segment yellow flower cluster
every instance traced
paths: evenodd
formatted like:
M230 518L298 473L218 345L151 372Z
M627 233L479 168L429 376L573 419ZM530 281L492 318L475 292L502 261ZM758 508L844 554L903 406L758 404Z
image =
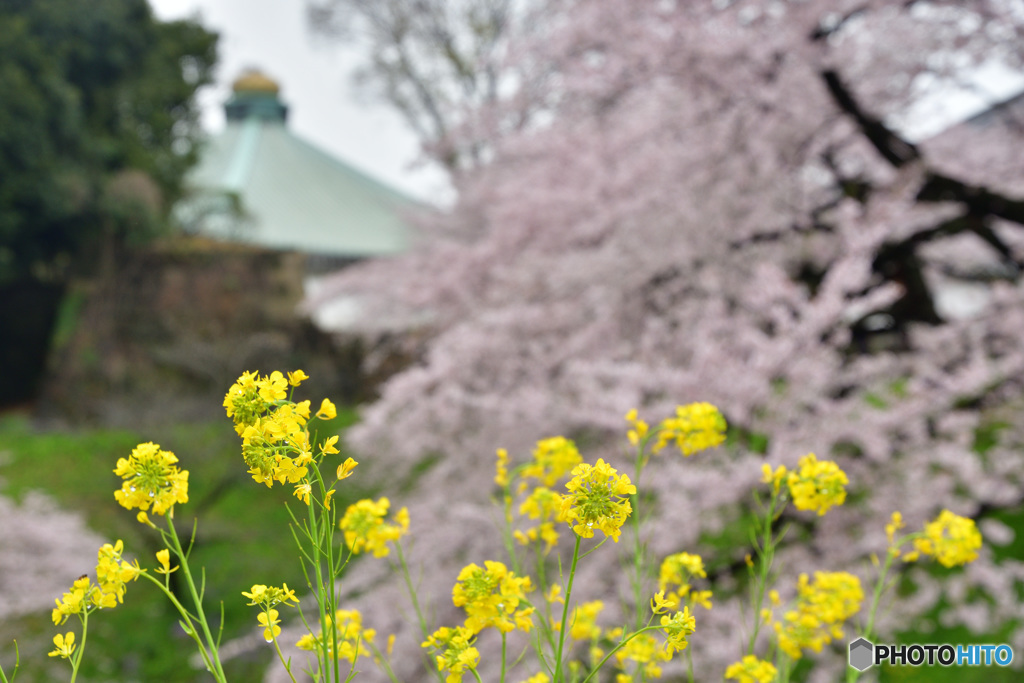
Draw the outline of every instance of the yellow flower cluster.
M503 487L507 486L509 482L508 473L508 465L509 455L506 449L500 447L496 452L497 457L496 464L496 473L494 481L497 486Z
M692 604L698 604L708 609L712 607L711 599L713 594L710 590L696 591L691 591L690 578L707 578L702 559L699 555L682 552L666 557L660 568L659 575L659 588L662 593L669 591L664 601L678 603L688 597Z
M332 618L329 614L326 618L327 628L335 630L337 637L338 653L334 652L333 638L326 638L326 645L328 657L346 660L353 663L359 658L369 654L369 650L365 647L364 643L372 643L376 635L375 629L363 629L362 624L362 614L357 610L337 610ZM298 640L295 647L307 651L319 650L323 645L323 639L322 634L318 637L308 633Z
M386 557L391 550L386 543L398 540L408 532L410 520L407 508L403 507L393 517L391 523L384 522L391 503L385 496L375 502L369 499L363 499L349 506L339 524L340 529L344 532L345 541L353 554L372 552L375 557Z
M504 634L516 629L528 632L532 627L533 607L527 605L520 607L526 600L526 593L533 589L530 577L518 577L501 562L485 561L485 569L471 563L461 570L453 590L453 605L466 609L467 617L464 627L474 634L488 627L495 627Z
M776 679L777 673L776 667L769 662L759 659L752 655L747 655L739 662L735 662L728 667L725 673L725 678L735 680L739 683L771 683Z
M117 603L123 603L123 599L126 589L126 583L137 579L141 571L137 560L129 563L122 558L123 548L123 542L119 540L113 545L106 543L98 550L98 561L96 569L97 579L100 590L106 595L116 596ZM104 606L113 607L112 603Z
M569 634L573 639L595 641L600 638L602 630L595 621L604 608L604 603L598 599L576 606L570 619L570 627ZM557 632L562 626L558 620L552 619L552 629Z
M150 442L137 445L128 458L119 458L114 472L124 480L120 490L115 491L115 498L120 505L130 510L136 508L145 511L152 506L154 514L163 515L177 503L188 503L188 471L177 469L178 458L171 452L162 450L159 445Z
M762 483L771 483L776 494L784 481L787 485L788 490L796 508L800 510L812 510L822 517L831 507L842 505L845 501L848 478L834 461L818 461L814 453L810 453L799 460L799 470L788 471L785 466L780 466L773 471L768 464L763 465Z
M309 418L309 401L295 405L285 404L263 417L258 417L241 430L243 460L250 467L249 472L257 483L263 483L269 488L273 486L273 482L296 484L304 479L308 473L308 466L313 460L306 424Z
M813 584L804 573L799 576L797 609L786 612L783 622L775 622L774 627L777 633L779 647L792 658L799 659L806 648L819 652L824 645L843 636L841 624L859 611L863 596L859 578L846 572L815 572Z
M241 435L245 426L251 424L270 409L274 405L286 399L289 384L294 387L309 377L301 370L289 374L287 380L280 371L273 371L270 376L261 377L256 373L245 371L230 388L223 401L227 416L233 419L237 433Z
M264 637L267 642L273 641L281 632L279 625L279 611L273 608L280 603L286 604L299 602L293 590L288 588L284 583L281 588L263 585L253 585L249 592L242 591L242 595L250 599L249 606L259 605L262 609L257 618L259 625L264 628Z
M463 673L475 670L479 662L479 652L473 645L475 641L475 633L466 627L442 627L433 633L421 646L425 648L430 647L436 651L436 661L439 671L443 672L447 670L448 674L445 679L445 683L461 683Z
M684 457L717 446L725 440L726 422L719 409L705 401L676 407L676 416L664 419L658 428L657 439L651 451L657 453L674 440ZM646 424L633 420L634 431L639 437L641 430L646 431ZM630 437L631 443L635 437Z
M227 415L233 419L236 431L242 439L242 455L254 480L271 488L274 482L296 484L307 478L309 465L314 461L307 424L311 418L311 406L308 400L296 403L288 399L289 386L296 387L309 377L301 370L297 370L286 377L277 370L266 377L253 372L244 372L227 392L223 402ZM325 398L315 416L320 419L331 419L336 416L336 407ZM321 447L321 454L337 453L337 437L331 437ZM294 494L309 505L310 486L298 485Z
M818 461L814 453L810 453L799 460L799 470L789 473L787 483L795 506L800 510L814 510L820 516L825 514L830 507L842 505L845 501L846 494L845 487L848 483L847 475L833 461Z
M973 520L955 514L944 509L937 518L925 525L923 536L914 540L915 550L921 554L932 555L942 565L949 568L969 563L975 560L982 545L982 537ZM909 553L907 559L912 559Z
M137 562L130 563L122 559L123 542L119 539L115 545L105 544L98 550L97 583L93 584L88 576L84 575L75 581L68 592L63 593L62 598L55 600L56 606L52 611L52 620L56 626L65 623L70 615L75 614L83 615L96 609L112 608L123 601L126 582L137 579L142 570L138 566Z
M638 417L638 412L636 408L629 410L625 417L626 421L630 423L631 428L627 432L627 438L633 446L639 445L642 440L645 439L649 432L649 425Z
M671 660L672 656L665 648L659 646L657 639L650 632L643 632L632 638L615 653L615 658L618 668L624 671L630 667L630 661L634 664L639 674L642 670L642 675L632 676L627 673L619 673L616 678L617 683L622 682L631 682L637 679L649 678L653 679L662 677L662 664ZM618 628L608 631L609 637L615 639L622 637L622 629Z
M582 458L574 442L561 436L556 436L539 441L533 453L533 460L522 469L521 475L524 479L531 478L539 480L546 487L552 487L572 470L577 465L582 462Z
M521 683L550 683L550 679L548 675L542 672L540 672L530 677Z
M524 531L516 530L513 535L521 544L525 545L539 538L545 542L545 553L549 552L558 542L559 534L554 524L566 521L563 515L562 508L563 497L555 491L543 486L537 486L521 504L519 508L519 514L534 520L539 520L539 524Z
M670 658L675 652L685 650L688 645L688 636L695 632L695 619L690 613L688 607L684 607L682 611L678 611L671 615L663 615L660 620L662 631L666 637L665 648L666 653Z
M620 474L600 458L594 466L584 463L577 465L572 471L573 478L565 485L569 492L562 498L562 516L579 536L590 539L596 530L600 530L617 543L621 531L621 527L633 510L627 497L636 493L636 488L625 474Z
M52 619L55 625L63 624L71 614L83 614L92 607L100 607L105 599L103 594L97 587L92 585L91 581L86 574L74 581L69 591L64 593L62 598L55 600L57 606L52 611ZM116 604L116 598L112 601Z
M242 595L250 599L248 605L252 606L257 605L272 607L278 604L291 602L298 603L298 600L293 590L288 588L286 583L279 588L273 586L259 585L253 585L249 592L242 591Z

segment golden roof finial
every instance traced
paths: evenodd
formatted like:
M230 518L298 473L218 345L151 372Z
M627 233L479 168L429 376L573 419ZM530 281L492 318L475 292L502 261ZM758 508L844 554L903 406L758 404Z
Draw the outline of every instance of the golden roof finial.
M259 70L254 68L250 68L245 71L233 82L232 89L234 93L250 92L274 94L278 94L280 88L277 82L272 79Z

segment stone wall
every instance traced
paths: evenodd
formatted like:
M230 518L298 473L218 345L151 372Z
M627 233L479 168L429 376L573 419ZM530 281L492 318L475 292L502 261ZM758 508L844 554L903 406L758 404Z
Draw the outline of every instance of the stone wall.
M123 426L214 418L221 413L224 392L242 371L303 368L311 377L310 396L329 395L340 401L355 401L366 396L360 369L362 354L359 342L338 343L323 335L297 313L304 273L304 256L199 240L183 240L120 255L115 273L75 287L83 301L70 336L53 354L39 407L42 416Z

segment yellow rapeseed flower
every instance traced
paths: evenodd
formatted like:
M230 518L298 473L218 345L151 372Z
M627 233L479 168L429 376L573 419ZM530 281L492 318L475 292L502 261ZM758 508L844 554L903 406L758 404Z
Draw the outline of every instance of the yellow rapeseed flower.
M258 622L260 626L264 627L264 637L267 642L272 642L281 632L280 623L278 610L274 609L268 609L267 611L258 613Z
M923 537L914 540L915 548L920 553L934 556L939 563L948 568L969 563L978 558L978 551L982 545L982 537L973 520L955 514L944 509L936 519L926 524Z
M774 493L778 493L784 481L786 481L788 471L786 467L782 465L779 466L773 471L770 465L766 463L762 465L762 483L772 483Z
M296 485L294 490L293 495L301 500L304 504L309 505L310 498L312 487L309 482L305 482Z
M716 446L725 441L726 422L718 408L708 403L700 402L676 407L676 416L664 419L658 428L658 438L651 451L657 453L673 441L685 457Z
M57 606L52 611L52 619L55 625L60 625L66 622L69 616L73 614L82 614L90 608L90 596L96 587L92 585L88 576L83 576L74 581L69 591L64 593L62 598L54 600Z
M678 606L678 603L671 594L666 598L664 590L660 590L655 595L650 602L652 611L656 615L671 610Z
M540 672L521 682L524 683L550 683L550 679L546 673Z
M97 554L97 582L93 583L87 574L76 579L68 592L63 593L61 598L55 600L56 607L52 611L51 616L55 625L63 624L71 614L84 615L96 609L113 608L123 601L127 582L135 580L142 572L138 565L137 561L129 562L122 558L123 542L119 540L113 545L107 543L100 547Z
M509 456L506 449L500 448L496 452L497 459L496 462L496 472L494 480L496 485L502 487L507 486L509 482L508 475L508 466Z
M353 470L359 463L349 456L345 461L345 462L338 466L336 476L338 480L342 480L351 476Z
M126 583L137 579L142 570L138 565L137 561L130 563L122 559L123 542L119 540L113 545L106 543L98 550L98 561L96 571L99 590L104 594L114 596L117 602L122 603L126 588Z
M236 431L240 434L243 427L252 423L256 417L266 411L268 405L260 396L258 382L259 378L257 373L245 371L229 389L225 396L223 403L227 416L235 421Z
M327 627L334 625L338 640L338 648L335 654L332 639L328 637L326 645L329 657L346 660L353 663L359 658L366 656L371 653L364 643L372 643L376 635L375 629L364 629L362 625L362 616L358 610L337 610L333 616L327 615ZM311 633L302 636L296 644L299 649L310 651L317 650L324 644L322 634L315 636Z
M287 373L288 377L288 382L290 386L297 387L303 380L310 378L303 370L297 369L296 371Z
M375 557L383 557L389 554L388 542L398 540L407 533L409 526L409 517L407 508L402 508L393 516L391 524L384 521L391 503L385 496L375 502L369 499L363 499L349 506L339 524L340 529L344 531L345 542L353 553L372 552Z
M523 545L539 538L545 542L545 553L549 552L558 542L559 535L553 524L566 521L562 512L562 496L556 492L546 487L537 486L521 504L519 508L519 514L541 522L537 527L515 532L515 536Z
M172 568L170 565L170 553L169 549L162 549L155 554L161 566L155 569L156 573L164 574L168 574L172 573L178 569L178 565Z
M287 381L284 376L280 371L273 371L269 377L257 382L259 395L267 404L272 404L278 401L283 400L287 397Z
M288 588L285 582L281 588L258 584L251 587L250 591L240 593L251 601L247 604L251 606L260 605L266 607L273 607L279 604L293 602L297 604L298 600L293 590Z
M695 632L695 619L690 613L688 607L684 607L682 611L677 611L671 616L663 615L660 621L663 632L666 638L665 649L666 654L670 657L676 652L684 650L688 647L688 636Z
M494 627L504 633L517 629L524 631L531 631L534 608L525 604L526 593L533 589L530 577L518 577L501 562L486 560L484 569L475 564L469 564L462 569L453 588L453 604L464 609L468 615L465 624L466 629L475 634L488 627Z
M464 627L442 627L429 636L422 644L423 648L432 647L436 654L436 663L440 672L449 671L444 682L448 683L461 683L463 674L475 670L479 662L479 652L473 645L475 638L475 633Z
M53 641L55 646L55 650L48 653L48 656L53 657L58 656L65 659L70 658L76 647L75 640L75 636L74 632L68 632L66 635L58 634L54 636Z
M604 602L597 600L578 605L574 610L570 622L569 635L576 640L587 640L594 641L601 637L601 629L596 622L597 617L604 608ZM552 618L552 628L556 631L560 630L561 622Z
M649 428L648 424L638 418L638 411L634 408L629 411L625 417L626 421L630 423L631 428L627 433L627 437L629 441L633 446L637 446L647 435Z
M128 459L122 458L118 459L117 466L113 471L124 480L121 489L115 491L115 500L128 510L136 508L145 511L152 507L154 514L163 515L177 503L188 503L188 471L179 469L175 464L179 461L172 452L162 450L159 445L150 442L137 445Z
M330 437L324 442L321 444L320 449L323 454L336 454L340 452L336 446L340 436L335 435Z
M328 399L324 398L320 407L315 416L322 420L329 420L336 417L337 413L335 405Z
M628 496L636 493L636 488L625 474L619 475L617 471L600 458L594 466L582 462L572 470L573 477L566 485L568 492L562 499L562 516L579 536L590 539L596 530L600 530L617 543L621 531L621 527L632 511Z
M804 650L809 649L818 652L835 638L842 638L841 624L857 613L863 600L863 594L859 579L855 576L845 572L815 572L813 584L806 574L800 574L798 588L798 601L795 609L785 613L783 622L775 622L774 627L778 635L779 647L791 657L798 660Z
M848 483L847 475L832 461L818 461L814 453L810 453L799 460L799 469L788 473L787 484L794 504L798 510L814 510L820 516L825 514L830 507L843 505L846 495L845 487Z
M689 582L690 577L706 578L706 574L701 556L684 552L667 556L661 565L659 573L659 589L665 590L672 585L683 585Z
M524 479L531 478L539 480L543 486L551 488L577 465L583 461L574 442L561 436L539 440L533 453L533 459L522 471L521 475Z
M662 674L661 664L671 660L672 656L665 648L659 646L657 641L651 633L645 632L635 636L627 642L614 654L618 667L623 670L627 668L627 661L634 662L646 678L660 678ZM630 681L634 679L628 677L623 680Z
M769 662L759 659L752 655L747 655L739 662L735 662L728 667L725 673L725 678L735 680L739 683L772 683L777 675L776 667Z

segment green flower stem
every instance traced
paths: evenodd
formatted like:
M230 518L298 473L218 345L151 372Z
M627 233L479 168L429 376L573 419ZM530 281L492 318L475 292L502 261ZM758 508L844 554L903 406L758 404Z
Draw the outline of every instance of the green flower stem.
M505 631L502 631L501 636L502 640L501 655L501 670L499 683L504 683L506 674L507 646L507 635Z
M321 661L319 666L325 681L332 669L329 652L337 652L337 640L333 617L329 628L327 620L327 612L325 603L323 570L321 556L321 534L313 505L308 505L309 519L309 532L312 548L312 563L315 574L314 590L319 613L319 621L322 637L319 644ZM335 670L334 681L339 680L340 672L337 668L337 658L335 658ZM329 641L333 648L328 645Z
M752 589L753 595L753 616L754 622L751 635L748 643L747 654L753 655L757 637L760 631L762 624L761 612L768 583L768 579L774 559L774 552L783 534L778 537L773 537L772 526L776 516L776 509L780 501L779 491L774 490L761 524L763 539L756 545L759 557L756 581Z
M9 680L2 666L0 666L0 682L5 683L12 683L17 673L20 663L20 654L16 639L14 640L15 658L15 664L10 678Z
M212 636L203 608L201 598L198 593L188 565L187 557L182 548L173 521L173 509L166 515L170 533L170 537L175 551L181 562L181 568L185 577L193 602L196 608L197 619L202 627L209 651L211 671L215 678L222 683L226 683L226 678L219 657L217 640Z
M181 615L186 626L188 635L195 641L198 651L204 663L208 670L213 671L213 666L208 653L197 632L193 622L193 617L177 598L169 589L165 583L152 576L146 572L142 572L140 576L151 582L160 589L169 600L175 607Z
M344 566L335 567L333 538L335 526L332 519L328 523L328 511L325 506L321 522L321 543L326 552L326 566L329 570L329 584L327 588L329 595L329 613L332 618L332 631L335 635L334 642L334 653L338 652L334 615L337 604L336 585L336 580ZM321 494L321 499L326 498L326 489L319 468L320 462L316 462L313 471L316 476ZM336 654L333 658L335 681L340 680L340 663ZM312 500L309 508L313 509Z
M510 485L506 484L502 489L503 503L503 511L502 538L506 552L510 559L514 573L521 576L521 570L519 564L519 560L516 551L512 527L512 498L510 489Z
M882 566L873 593L872 601L869 610L867 624L860 635L869 640L873 637L873 628L878 606L882 593L884 593L886 588L885 584L886 578L895 558L895 554L886 551L886 559ZM852 667L847 667L847 675L846 679L848 683L855 683L858 679L861 672ZM902 543L903 539L899 542Z
M379 649L371 641L361 641L364 642L374 655L375 658L382 666L386 675L392 683L401 683L397 678L390 664L389 659L385 658Z
M873 594L872 602L869 611L867 624L862 635L869 640L873 637L873 627L879 602L882 594L886 588L885 584L886 578L895 557L892 553L887 552L885 561L880 572Z
M568 581L564 598L563 610L556 654L555 670L554 672L553 683L561 683L562 659L565 638L567 617L569 608L575 571L579 557L579 549L582 537L574 532L575 539L574 548Z
M792 666L792 661L790 657L784 653L780 653L777 670L778 670L778 676L776 680L780 683L789 683Z
M293 683L298 683L291 671L290 664L290 660L286 661L280 648L278 640L271 627L271 634L274 647L278 657L290 678Z
M640 528L639 501L639 483L645 462L644 454L647 438L645 438L638 443L635 461L634 479L633 483L637 490L630 498L632 508L631 519L634 543L633 560L633 574L631 578L633 586L635 611L634 628L639 628L643 622L643 610L641 605L646 603L643 599L643 561L644 549L641 541Z
M81 642L78 647L77 652L71 657L72 673L70 683L75 683L85 648L87 639L88 609L83 614L81 621L83 626Z
M601 671L605 663L619 650L635 637L647 631L658 630L662 627L656 625L648 625L637 630L625 637L608 652L592 670L588 676L581 683L587 683L597 674Z
M425 641L429 639L429 634L425 619L415 590L412 582L410 573L400 540L395 540L394 544L405 584L415 611L422 636ZM442 675L436 666L431 666L426 660L423 652L421 651L421 656L428 665L427 669L434 672L439 681L443 681Z

